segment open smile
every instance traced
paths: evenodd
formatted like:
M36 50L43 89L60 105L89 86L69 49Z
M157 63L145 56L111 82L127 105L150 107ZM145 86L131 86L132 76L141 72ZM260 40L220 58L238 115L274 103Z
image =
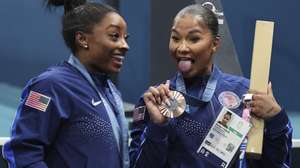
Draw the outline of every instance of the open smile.
M116 54L112 56L113 62L119 65L122 65L123 63L124 57L125 59L124 55L120 55Z

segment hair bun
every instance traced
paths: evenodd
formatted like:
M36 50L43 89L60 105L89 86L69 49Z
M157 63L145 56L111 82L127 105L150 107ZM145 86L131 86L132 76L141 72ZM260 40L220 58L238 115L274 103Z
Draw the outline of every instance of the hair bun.
M57 6L63 6L65 2L65 0L46 0L48 6L52 6L50 5Z
M72 10L78 6L82 5L86 3L86 0L45 0L47 1L47 5L50 6L64 6L65 12L66 14L67 12Z

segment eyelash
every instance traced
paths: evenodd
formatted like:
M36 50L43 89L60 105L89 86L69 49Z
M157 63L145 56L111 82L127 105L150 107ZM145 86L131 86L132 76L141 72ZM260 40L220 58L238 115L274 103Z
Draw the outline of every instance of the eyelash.
M118 41L120 37L120 34L118 33L113 33L109 35L113 41ZM124 37L126 41L129 37L129 36L128 34L124 36Z
M118 40L120 37L119 33L113 33L109 35L113 41L118 41Z
M178 42L179 40L179 38L175 36L171 36L171 38L174 42Z
M131 36L128 34L126 34L124 38L126 39L124 40L129 40L127 39Z
M201 39L198 37L193 37L188 39L193 43L195 43L199 41Z
M199 37L190 37L192 38L188 38L188 42L189 41L193 43L196 43L200 40L202 39ZM171 36L171 38L174 42L178 42L181 40L179 38L175 36Z

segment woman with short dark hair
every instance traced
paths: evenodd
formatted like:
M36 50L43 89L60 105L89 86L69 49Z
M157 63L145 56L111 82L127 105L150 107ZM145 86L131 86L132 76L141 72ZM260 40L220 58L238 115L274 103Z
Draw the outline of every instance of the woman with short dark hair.
M118 73L122 66L125 55L129 48L126 40L128 36L126 23L116 10L109 6L97 3L87 3L83 0L47 0L50 6L64 5L65 11L62 23L62 33L66 44L72 52L68 60L60 65L51 67L46 71L30 80L22 93L21 100L12 128L11 140L4 145L4 156L10 167L50 168L93 168L97 167L114 168L125 168L129 166L128 151L128 130L120 94L109 78L110 74Z

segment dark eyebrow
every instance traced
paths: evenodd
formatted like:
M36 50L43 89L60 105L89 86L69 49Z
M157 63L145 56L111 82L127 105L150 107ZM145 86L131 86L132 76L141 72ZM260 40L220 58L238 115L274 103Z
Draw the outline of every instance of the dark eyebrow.
M199 34L204 33L200 30L198 29L194 29L192 30L188 33L189 35L192 34L197 33L201 33ZM179 34L177 30L173 28L172 27L171 32L173 32L177 34Z
M106 29L112 28L112 27L117 29L120 30L121 29L120 26L114 24L110 24Z
M179 34L177 30L173 28L172 27L171 32L173 32L177 34Z
M200 34L204 33L200 30L198 29L195 29L191 30L188 34L200 33Z

